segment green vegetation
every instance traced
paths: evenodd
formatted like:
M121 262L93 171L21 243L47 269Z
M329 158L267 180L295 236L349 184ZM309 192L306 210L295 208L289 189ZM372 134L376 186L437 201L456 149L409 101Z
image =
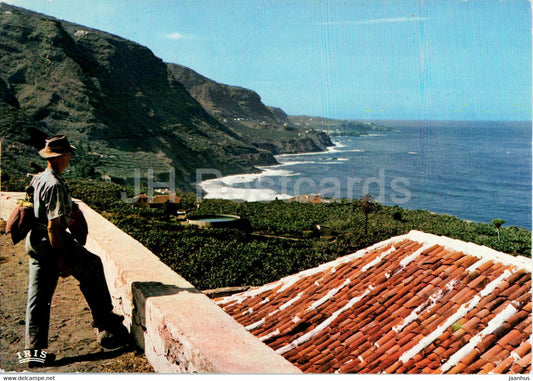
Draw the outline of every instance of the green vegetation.
M363 213L365 217L365 235L368 234L368 215L378 209L378 205L371 195L369 194L364 194L360 199L358 207ZM396 215L393 215L393 219L397 220Z
M195 194L189 193L181 194L180 209L185 209L189 216L212 214L235 214L250 221L251 231L243 231L235 229L215 229L205 230L182 224L175 214L168 213L172 208L143 209L124 202L120 196L134 197L133 190L125 186L94 180L78 180L75 171L71 171L66 177L74 197L81 199L123 230L138 240L159 256L161 260L200 289L248 285L260 285L354 252L394 236L407 233L413 229L487 246L514 255L531 256L531 231L513 226L503 228L500 236L492 224L468 222L449 215L439 215L421 210L411 210L375 204L371 218L365 223L365 199L352 201L342 200L336 202L319 204L288 203L283 201L261 202L237 202L222 200L205 200L197 207ZM1 183L4 190L23 191L29 179L22 177L12 177L9 181ZM364 232L368 223L368 233Z
M470 223L451 216L434 214L424 211L369 205L366 200L342 201L326 204L305 204L276 201L265 203L241 203L207 199L197 208L194 194L182 194L180 207L190 214L236 214L250 221L251 230L221 229L202 230L184 225L168 211L173 208L147 209L137 208L120 200L122 192L132 198L132 188L95 180L103 177L130 181L135 169L154 170L157 181L164 181L170 168L176 168L176 184L182 189L192 189L196 168L218 168L223 174L253 172L257 164L273 164L275 153L317 151L331 144L328 136L320 131L343 135L360 135L391 129L365 122L343 121L303 116L287 118L280 110L267 110L255 92L207 83L215 96L193 98L179 81L188 72L164 63L145 47L109 34L41 15L3 3L0 7L0 24L2 28L2 54L0 60L0 138L2 145L2 189L23 191L29 182L25 175L34 159L42 167L45 162L38 158L37 150L43 146L45 137L64 132L79 149L66 176L74 196L81 199L150 249L172 268L201 289L243 285L259 285L320 264L413 229L473 242L515 255L531 255L531 232L511 226L504 228L487 224ZM227 101L210 107L211 115L200 104L209 105L214 98ZM188 84L193 87L195 75Z
M501 229L505 232L499 241L493 225L467 222L452 216L435 214L420 210L409 210L379 205L373 212L368 222L368 234L365 233L365 216L359 200L317 204L288 203L283 201L261 202L237 202L222 200L204 200L197 209L195 194L181 194L181 208L187 210L189 215L224 214L235 214L247 219L252 227L252 231L246 232L234 229L216 229L204 230L181 224L176 217L165 212L165 208L157 209L141 209L121 201L121 192L126 192L130 198L133 192L125 187L105 182L70 180L71 191L122 229L136 238L154 252L168 265L200 289L245 285L260 285L323 263L394 236L404 234L414 229L472 242L514 255L531 256L531 231L513 226Z
M177 187L193 192L197 168L215 168L225 175L256 172L255 165L276 164L273 154L324 150L331 142L328 136L315 130L307 132L291 128L290 123L281 111L271 112L253 91L218 84L182 67L189 75L180 76L178 66L165 63L147 48L117 36L36 13L8 4L0 3L0 28L2 32L2 52L0 59L0 140L2 144L2 175L11 176L27 173L30 161L38 160L37 151L44 146L46 136L66 133L71 143L78 147L76 169L79 176L85 178L111 177L116 181L131 182L136 169L141 169L143 176L152 169L157 181L167 175L171 167L175 169ZM198 94L198 101L183 86L205 80L207 89Z
M366 123L350 121L350 122L340 124L340 125L335 128L328 127L324 130L331 136L364 136L372 133L389 132L393 129L389 127L380 126L373 123L366 122Z
M247 285L260 285L323 263L366 247L394 236L407 233L413 229L483 245L514 255L531 256L531 231L513 226L500 229L504 232L499 239L493 225L486 223L472 223L447 215L438 215L430 212L378 205L368 220L368 235L365 231L365 216L361 200L341 200L337 202L318 204L288 203L283 201L261 202L237 202L222 200L204 200L198 208L195 195L190 193L181 194L181 209L186 209L189 215L226 214L235 214L247 219L252 227L251 232L234 229L215 229L205 230L183 224L165 208L143 209L121 201L122 192L128 197L134 196L132 189L115 184L92 180L75 180L70 174L69 185L74 196L81 199L123 230L141 242L162 259L165 263L200 289ZM2 185L5 190L23 190L28 179L14 178Z
M303 130L295 127L283 110L266 106L262 103L259 95L253 91L245 88L227 85L216 82L197 73L189 68L175 64L167 64L168 68L176 80L183 84L192 97L198 101L200 105L220 122L228 127L241 137L250 142L255 146L273 154L309 152L323 150L332 143L328 135L313 129ZM254 155L254 161L264 165L275 164L275 161L267 162L268 158L263 155Z
M463 325L461 321L458 321L454 323L451 327L453 332L455 332L462 328L462 324Z
M298 127L303 128L312 128L326 132L330 136L363 136L375 133L380 133L393 131L393 128L382 126L368 121L340 120L319 117L301 116L289 116L288 119Z
M498 241L500 238L500 229L503 224L505 224L506 221L502 219L496 218L498 219L495 219L491 220L491 222L496 228L498 232Z

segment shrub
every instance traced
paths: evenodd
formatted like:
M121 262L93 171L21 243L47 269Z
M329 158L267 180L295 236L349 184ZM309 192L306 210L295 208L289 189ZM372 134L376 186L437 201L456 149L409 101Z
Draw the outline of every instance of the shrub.
M317 204L287 203L282 201L245 203L220 200L204 200L197 210L195 194L181 194L182 205L191 215L204 214L235 214L248 219L252 227L252 234L235 229L216 229L206 230L182 225L162 209L139 209L120 200L123 192L129 197L133 197L133 190L124 186L93 180L79 180L72 178L68 183L74 197L81 199L158 255L164 263L183 276L201 290L229 286L260 285L321 264L394 236L407 233L414 229L484 245L514 255L531 256L531 231L513 226L500 229L504 232L498 240L491 224L467 222L453 216L433 214L427 211L381 206L375 209L369 222L369 234L365 234L365 213L358 208L358 202L333 202L329 204ZM316 225L327 226L332 231L325 239L315 234L305 236L304 231L316 231Z

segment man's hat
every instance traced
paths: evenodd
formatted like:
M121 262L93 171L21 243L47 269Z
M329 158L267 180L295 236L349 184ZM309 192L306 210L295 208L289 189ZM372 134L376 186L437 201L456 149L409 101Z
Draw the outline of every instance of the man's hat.
M69 152L73 152L76 148L69 143L67 137L64 135L58 135L46 139L46 144L44 148L39 151L40 156L46 159L60 156Z

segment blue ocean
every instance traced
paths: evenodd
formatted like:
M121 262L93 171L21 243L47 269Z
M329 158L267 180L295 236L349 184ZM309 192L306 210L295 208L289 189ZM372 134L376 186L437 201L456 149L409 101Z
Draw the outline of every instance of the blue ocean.
M531 230L532 168L532 134L530 122L486 122L380 121L375 124L391 127L392 131L362 136L332 136L335 145L326 152L276 156L280 166L264 167L261 174L231 176L201 183L209 197L250 200L288 199L297 195L320 194L328 197L355 199L368 192L378 201L386 205L398 205L403 208L428 210L433 212L454 215L466 220L489 223L493 218L503 218L506 222L505 226L513 225Z

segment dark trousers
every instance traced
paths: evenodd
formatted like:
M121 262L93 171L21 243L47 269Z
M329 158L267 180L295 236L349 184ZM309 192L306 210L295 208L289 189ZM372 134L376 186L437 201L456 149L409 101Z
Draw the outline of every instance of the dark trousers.
M48 347L48 337L51 301L58 282L59 274L59 268L57 254L50 246L46 231L36 231L31 231L26 240L26 251L31 257L29 263L29 279L28 298L26 314L26 349L42 349ZM104 327L112 317L112 302L105 278L102 262L99 257L91 253L73 239L69 234L65 233L63 239L63 248L72 275L80 282L79 286L91 310L94 327Z

